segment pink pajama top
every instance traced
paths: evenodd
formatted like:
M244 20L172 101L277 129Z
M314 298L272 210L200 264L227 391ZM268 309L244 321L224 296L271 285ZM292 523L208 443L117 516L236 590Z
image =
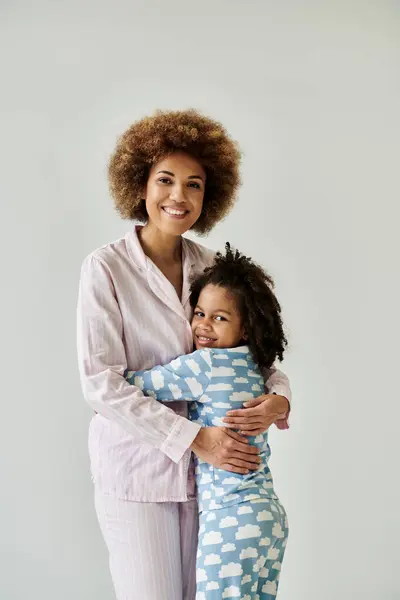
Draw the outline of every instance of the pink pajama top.
M189 287L191 277L212 263L214 252L186 238L182 238L183 288L181 301L172 285L155 265L144 253L137 235L138 226L122 238L91 253L83 262L80 281L78 305L78 358L83 393L88 403L97 414L91 420L89 432L89 450L93 480L100 492L127 500L145 502L179 502L194 497L194 478L190 447L200 428L199 424L189 421L187 417L187 402L177 401L166 405L144 395L140 389L129 384L124 378L125 371L149 369L158 364L165 364L180 355L192 352L193 346L190 319ZM288 378L280 370L272 369L268 376L267 384L270 391L291 398Z

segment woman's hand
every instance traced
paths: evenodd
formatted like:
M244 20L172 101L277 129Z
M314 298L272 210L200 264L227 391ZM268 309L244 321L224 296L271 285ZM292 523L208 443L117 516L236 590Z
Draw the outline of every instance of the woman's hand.
M246 474L252 470L257 470L261 461L258 449L250 445L247 439L235 432L223 427L202 427L194 440L191 446L192 451L200 458L204 461L220 469L236 473Z
M286 416L289 410L289 401L283 396L272 394L267 394L246 402L243 409L229 411L223 421L228 428L239 430L242 435L249 436L255 436L265 432L272 424L276 422L279 429L287 429L288 427Z

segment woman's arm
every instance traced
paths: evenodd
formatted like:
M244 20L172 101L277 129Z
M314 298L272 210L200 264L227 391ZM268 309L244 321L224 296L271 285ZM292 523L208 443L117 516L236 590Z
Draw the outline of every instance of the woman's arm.
M223 420L227 427L238 429L245 435L253 436L262 433L270 427L274 422L280 430L288 429L288 417L290 412L291 400L291 393L289 381L286 375L281 371L274 367L263 372L266 393L259 397L249 401L244 404L245 408L229 411Z
M78 308L78 359L83 393L88 403L96 412L109 419L116 422L139 441L143 441L159 449L175 462L180 460L199 432L200 426L177 414L171 409L151 398L145 396L141 390L127 382L123 376L128 366L122 338L124 326L115 293L111 275L107 265L100 259L92 255L85 260L82 267L79 291Z
M264 380L265 381L266 393L279 395L284 397L287 399L289 406L288 410L290 411L291 397L292 399L290 384L289 380L285 373L278 369L274 367L263 372Z

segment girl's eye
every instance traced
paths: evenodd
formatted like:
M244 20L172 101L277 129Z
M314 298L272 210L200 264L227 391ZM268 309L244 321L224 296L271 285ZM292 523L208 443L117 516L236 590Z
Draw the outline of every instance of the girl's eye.
M171 180L169 178L165 177L160 177L158 181L161 183L166 184L171 183Z
M195 311L194 315L198 317L203 317L204 315L205 314L200 311Z
M221 316L217 316L216 315L215 320L223 321L227 320L223 317Z

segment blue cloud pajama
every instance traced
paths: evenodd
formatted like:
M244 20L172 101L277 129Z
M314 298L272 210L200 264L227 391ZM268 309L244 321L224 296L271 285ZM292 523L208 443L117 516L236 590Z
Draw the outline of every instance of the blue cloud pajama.
M249 439L250 443L259 448L262 462L258 470L247 475L233 474L196 459L196 476L200 517L200 522L197 564L197 591L196 600L218 600L228 598L243 600L270 600L276 597L280 572L288 535L288 527L286 513L274 491L272 478L268 464L270 453L267 431L261 435ZM198 350L189 355L181 356L164 366L157 366L150 370L125 373L127 380L160 401L189 400L189 417L203 426L223 426L222 419L229 410L242 407L244 402L263 393L264 380L246 345L238 348L224 349L209 348Z

